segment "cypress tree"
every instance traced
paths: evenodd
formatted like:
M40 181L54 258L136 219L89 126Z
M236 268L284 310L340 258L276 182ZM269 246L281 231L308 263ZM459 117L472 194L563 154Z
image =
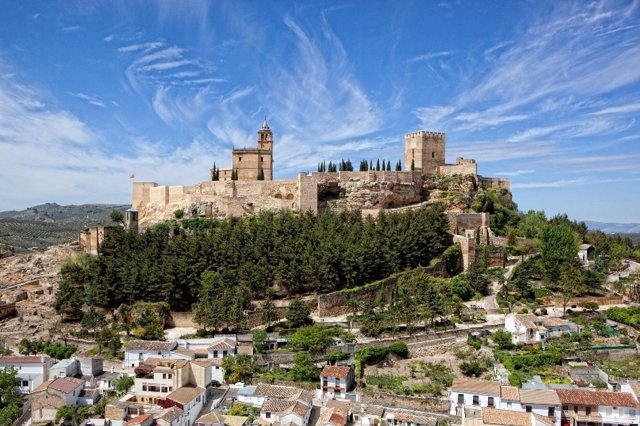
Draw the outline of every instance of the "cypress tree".
M387 161L387 166L386 170L388 171L392 171L391 170L390 160Z
M370 160L369 165L369 169L367 170L374 170L372 160Z
M380 171L380 161L378 158L376 165L376 169L374 170L379 171Z
M401 160L400 162L400 159L396 165L396 171L401 171L402 169Z

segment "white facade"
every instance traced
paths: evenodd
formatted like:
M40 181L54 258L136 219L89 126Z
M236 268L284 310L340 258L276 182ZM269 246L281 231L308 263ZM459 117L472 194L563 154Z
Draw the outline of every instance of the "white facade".
M475 408L479 409L489 407L497 408L501 406L501 400L499 395L492 395L460 391L450 391L450 414L453 415L464 416L464 408Z
M134 378L134 392L137 397L144 398L143 401L151 401L155 402L156 399L165 397L176 389L175 384L175 374L171 369L165 368L154 370L153 377L149 378Z
M17 390L22 394L26 394L30 393L44 382L49 379L49 369L53 362L49 357L43 356L10 356L6 357L0 357L0 369L9 369L14 368L18 382Z
M138 366L145 361L150 358L177 359L191 359L185 355L173 351L177 346L177 342L149 342L150 343L158 343L158 348L150 348L146 349L142 347L136 347L135 345L131 345L125 349L125 355L123 365L124 369L132 369Z

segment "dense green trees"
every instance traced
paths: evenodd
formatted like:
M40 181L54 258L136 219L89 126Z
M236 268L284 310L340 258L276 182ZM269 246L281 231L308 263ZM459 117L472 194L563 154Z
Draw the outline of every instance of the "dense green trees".
M63 269L63 281L68 281L56 297L56 309L67 318L78 314L77 309L83 303L113 310L124 304L132 304L139 300L153 302L166 301L173 310L189 310L195 302L217 309L215 289L227 289L223 299L228 309L230 301L242 305L248 300L273 294L281 296L313 292L326 292L361 285L419 265L426 265L447 247L447 220L440 206L432 206L418 210L381 215L377 218L363 218L359 212L328 213L316 215L289 212L261 214L240 219L212 220L193 218L158 225L139 235L117 230L107 235L101 247L101 255ZM213 320L202 317L203 323L214 326ZM238 317L230 321L236 324L243 319ZM71 298L75 298L75 303L65 303Z
M0 369L0 425L11 425L21 414L20 402L16 393L15 390L16 379L15 370L10 368L8 369Z

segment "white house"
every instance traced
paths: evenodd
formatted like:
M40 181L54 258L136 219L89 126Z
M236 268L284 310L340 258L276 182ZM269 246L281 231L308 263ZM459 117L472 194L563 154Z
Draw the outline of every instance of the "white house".
M522 409L526 412L549 418L556 426L560 426L561 416L560 410L561 406L560 400L556 392L556 391L548 389L522 389L519 391L520 397L520 404Z
M640 405L632 392L617 392L575 389L563 390L555 390L562 405L562 424L572 426L589 425L593 424L598 425L608 424L615 425L640 425Z
M352 416L354 425L359 426L377 426L381 424L385 411L385 407L377 405L366 404L358 402L354 402L353 405Z
M134 340L130 340L125 350L125 356L123 366L126 369L131 369L136 367L149 358L183 359L185 356L177 352L171 352L178 347L176 342L154 341Z
M90 404L93 400L82 399L81 395L85 384L84 380L70 377L61 377L45 382L33 390L31 397L32 410L32 422L44 422L48 420L54 420L58 409L65 405L74 406L79 406L83 404Z
M452 385L450 395L450 414L465 417L480 417L481 409L486 407L497 408L501 406L501 386L500 382L469 379L455 379Z
M353 388L355 375L352 366L325 365L320 376L321 386L318 392L320 398L346 398L346 393Z
M227 356L236 356L236 340L228 337L223 337L225 338L216 339L212 344L207 347L208 358L217 358L221 359Z
M509 314L505 316L505 329L512 334L512 344L534 344L546 340L546 330L540 329L536 322L537 319L535 315L531 314Z
M14 369L18 380L17 390L23 394L27 394L31 392L39 386L49 378L49 369L53 364L53 360L47 356L0 356L0 369Z
M512 334L512 344L533 344L543 342L552 337L558 337L564 333L568 333L576 329L574 325L570 322L561 318L542 316L539 317L532 314L509 314L505 316L505 329Z
M520 392L517 387L511 386L501 385L501 395L499 408L509 410L516 411L520 411L522 410L520 402Z
M201 387L190 384L179 388L167 395L160 405L165 408L174 407L180 408L183 412L184 421L186 425L193 425L201 412L206 402L206 389Z
M594 260L595 256L595 248L593 245L587 244L581 244L579 248L578 255L579 258L582 262L587 263Z

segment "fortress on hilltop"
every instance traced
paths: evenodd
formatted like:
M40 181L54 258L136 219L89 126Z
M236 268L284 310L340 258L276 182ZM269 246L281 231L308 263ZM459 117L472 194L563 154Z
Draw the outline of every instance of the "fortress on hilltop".
M154 223L173 218L176 211L181 210L185 216L218 217L235 217L254 214L264 210L325 211L329 210L360 209L366 214L374 214L381 210L410 207L427 201L424 186L429 180L444 176L471 175L475 187L509 189L509 179L485 178L477 175L477 163L471 159L457 158L456 164L445 164L445 133L424 131L408 133L404 135L404 171L356 171L299 173L295 179L273 180L273 160L274 138L266 119L257 133L257 147L251 148L233 149L231 168L218 169L214 166L211 170L211 179L191 186L175 186L159 185L154 182L134 182L132 189L132 209L137 211L140 230Z

